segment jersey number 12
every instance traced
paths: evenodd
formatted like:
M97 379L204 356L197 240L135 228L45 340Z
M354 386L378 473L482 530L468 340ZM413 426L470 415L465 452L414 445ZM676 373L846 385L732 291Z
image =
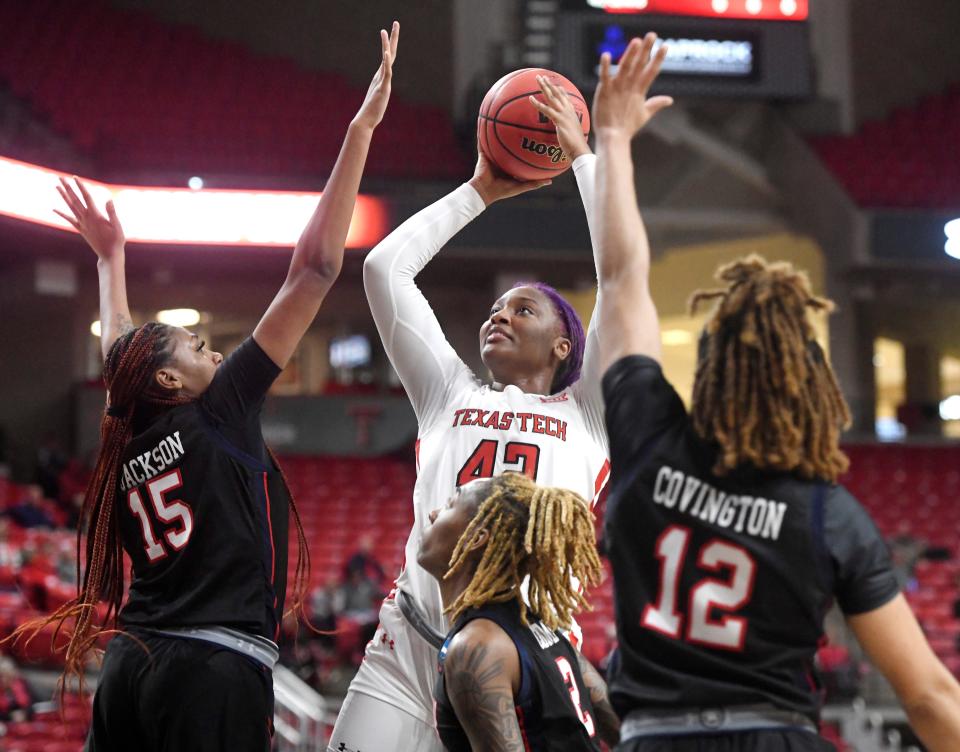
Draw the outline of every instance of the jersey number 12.
M180 500L167 501L166 495L182 485L182 479L178 468L146 482L146 490L157 518L164 523L178 523L178 528L167 529L163 535L169 547L176 551L181 550L189 541L193 527L193 520L190 508L186 503ZM152 522L138 488L134 487L128 492L127 503L129 508L139 521L144 542L144 548L149 562L154 563L167 556L168 552L163 543L154 533Z
M711 578L702 579L690 589L685 641L710 647L738 651L742 651L747 629L747 619L726 614L718 619L711 618L711 611L732 612L743 607L752 597L756 566L753 559L744 548L715 537L700 548L696 563L699 568L712 572L727 571L727 579ZM646 605L640 623L645 627L675 639L681 638L684 617L677 608L678 586L691 535L690 528L672 524L658 538L655 548L656 557L660 560L659 589L656 603Z

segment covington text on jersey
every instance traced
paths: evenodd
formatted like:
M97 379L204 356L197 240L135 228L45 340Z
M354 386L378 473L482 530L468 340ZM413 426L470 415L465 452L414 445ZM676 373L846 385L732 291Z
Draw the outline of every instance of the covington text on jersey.
M670 509L676 508L680 511L715 525L767 539L778 540L787 508L787 503L744 495L727 494L699 479L664 465L658 471L654 486L653 501Z
M134 486L142 484L161 473L184 454L184 448L179 435L180 431L176 431L161 440L153 449L138 455L123 465L123 478L121 482L121 490L125 492Z
M471 408L455 410L452 427L465 426L476 426L504 431L508 431L512 429L555 437L566 442L567 422L556 417L533 413L521 413L493 411Z

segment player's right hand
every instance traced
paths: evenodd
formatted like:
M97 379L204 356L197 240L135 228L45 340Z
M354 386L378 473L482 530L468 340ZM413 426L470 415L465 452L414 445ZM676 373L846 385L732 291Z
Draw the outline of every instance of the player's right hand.
M77 177L73 178L80 196L77 193L65 178L61 177L57 189L70 211L71 216L54 208L54 212L71 224L82 236L101 260L108 260L118 254L124 253L125 236L112 200L106 202L106 217L98 210L86 187Z
M473 177L469 181L470 185L476 190L487 206L496 201L514 196L552 184L551 180L520 181L508 175L499 169L478 148L478 159Z
M553 122L556 127L558 142L571 163L581 155L592 153L583 132L581 123L567 93L543 76L538 76L537 80L541 88L541 92L545 101L541 101L533 96L529 96L530 103L539 111Z
M673 104L673 98L666 96L655 96L648 99L647 93L659 73L667 51L666 45L661 45L656 54L651 55L657 36L651 32L642 39L636 38L632 39L620 60L617 73L611 74L611 55L605 52L600 58L600 81L594 97L592 123L599 138L604 132L616 133L631 137L643 128L658 112Z
M381 122L386 110L391 91L392 73L392 65L396 58L399 36L400 26L398 22L394 20L389 36L385 30L380 30L381 44L381 63L369 86L365 99L354 119L354 123L373 129Z

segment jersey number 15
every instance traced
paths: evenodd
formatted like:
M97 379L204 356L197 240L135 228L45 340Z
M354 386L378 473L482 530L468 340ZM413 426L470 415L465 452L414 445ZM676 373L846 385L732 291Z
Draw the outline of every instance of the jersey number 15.
M162 535L169 547L177 552L185 547L189 540L193 529L193 520L190 508L183 500L168 501L165 496L182 485L182 478L178 468L146 482L146 490L157 519L163 523L177 523L177 527L166 529ZM134 487L128 492L127 503L130 510L137 518L140 524L146 554L150 563L154 563L167 556L168 552L162 541L155 535L151 519L138 488Z

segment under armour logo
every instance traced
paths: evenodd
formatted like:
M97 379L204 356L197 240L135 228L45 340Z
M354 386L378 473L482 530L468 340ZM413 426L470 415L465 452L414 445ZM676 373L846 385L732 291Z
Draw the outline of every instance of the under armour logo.
M346 746L345 742L341 742L336 749L337 749L337 752L362 752L358 749L355 750Z

